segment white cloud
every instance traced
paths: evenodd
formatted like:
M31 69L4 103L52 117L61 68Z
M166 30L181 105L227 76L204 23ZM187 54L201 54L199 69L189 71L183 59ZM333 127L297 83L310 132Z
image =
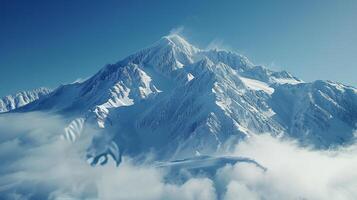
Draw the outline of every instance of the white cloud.
M0 115L0 132L2 139L0 146L0 157L3 162L0 166L0 194L6 198L11 199L57 199L76 198L81 199L85 198L104 199L131 199L189 199L206 200L215 199L215 193L212 181L206 178L198 179L191 179L180 185L165 183L164 178L165 173L157 168L145 165L139 166L133 165L129 158L124 158L124 162L118 167L115 166L114 161L110 161L107 165L92 167L86 162L85 154L91 138L84 138L73 143L60 139L63 129L68 121L58 116L41 113L32 113L28 114Z
M0 115L0 158L2 162L0 166L0 194L6 199L62 199L69 198L86 199L184 199L206 199L210 200L219 199L307 199L357 199L357 146L326 151L315 151L308 148L302 148L294 141L276 139L268 135L254 136L237 145L233 155L249 157L255 160L267 168L265 172L261 169L249 163L238 163L234 165L228 165L218 170L217 174L212 177L193 176L179 184L175 181L166 182L166 172L153 166L133 164L130 158L125 158L122 164L117 168L112 161L104 166L91 167L85 160L86 151L90 141L90 135L72 143L59 139L68 120L64 119L59 116L40 113L22 114Z
M357 149L355 146L333 150L319 151L310 150L309 148L301 148L295 141L280 140L266 135L252 137L249 141L239 144L235 152L238 155L245 156L253 158L269 169L262 174L262 171L246 165L238 164L232 167L227 166L221 169L217 176L229 177L225 182L235 181L243 185L261 198L270 199L357 199L357 174L356 170L357 164Z
M182 199L187 200L196 200L200 199L205 200L212 200L216 199L216 195L215 188L214 188L212 180L211 180L207 178L193 178L191 179L190 179L182 185L181 186L173 185L166 185L165 190L165 194L163 199L182 200Z
M247 186L236 181L231 181L227 186L227 191L224 198L226 200L235 200L240 199L244 200L245 199L254 200L258 200L259 198L254 192L247 188Z

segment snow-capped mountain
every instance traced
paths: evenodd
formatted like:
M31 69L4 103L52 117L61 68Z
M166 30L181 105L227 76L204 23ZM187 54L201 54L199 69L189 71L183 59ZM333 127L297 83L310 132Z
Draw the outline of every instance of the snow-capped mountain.
M273 109L277 114L277 120L286 127L288 134L302 141L308 141L318 147L329 147L335 145L353 142L354 134L352 133L356 130L357 122L357 89L352 87L347 86L329 81L313 81L315 82L294 85L288 84L280 85L276 87L271 99L270 103Z
M9 95L4 97L0 99L0 113L5 112L6 112L19 108L40 98L45 96L51 92L51 90L47 88L42 87L31 91L23 91L13 95Z
M245 57L236 53L223 50L206 50L195 47L177 35L169 35L150 46L114 64L106 66L85 82L62 85L49 94L13 111L14 112L45 111L65 115L69 120L63 137L71 141L76 141L85 131L87 124L96 124L98 131L104 133L96 137L88 151L88 156L94 164L110 155L119 163L121 153L137 156L150 151L158 152L158 159L167 159L191 157L197 154L213 154L231 149L236 142L252 134L269 133L278 137L291 136L298 139L303 143L325 148L346 143L352 139L357 125L357 92L355 88L328 81L316 81L312 83L306 83L287 72L276 72L261 66L256 66Z

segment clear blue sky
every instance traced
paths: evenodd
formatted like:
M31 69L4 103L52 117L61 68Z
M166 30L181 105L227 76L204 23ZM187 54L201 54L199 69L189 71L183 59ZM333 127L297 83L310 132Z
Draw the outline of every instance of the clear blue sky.
M352 85L357 86L357 0L309 0L295 1L277 0L265 1L257 0L215 1L185 0L169 1L116 1L66 0L60 1L34 0L30 1L0 0L0 95L43 86L55 87L62 83L68 83L80 78L84 78L93 74L105 64L116 62L131 53L154 42L174 28L184 27L182 34L191 42L203 48L211 44L229 48L248 56L255 64L264 64L278 70L284 69L307 81L318 79L329 79Z

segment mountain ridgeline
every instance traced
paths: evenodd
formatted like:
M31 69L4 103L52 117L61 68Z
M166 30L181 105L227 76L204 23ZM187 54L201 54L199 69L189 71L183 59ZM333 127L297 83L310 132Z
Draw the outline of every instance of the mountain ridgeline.
M92 145L88 149L88 157L93 164L105 162L109 155L119 163L121 155L138 156L152 152L158 160L167 160L191 157L197 154L210 155L232 149L238 141L255 134L268 133L277 137L293 137L305 145L311 145L317 148L326 148L347 144L355 137L357 123L357 88L330 81L317 81L306 83L285 71L277 72L254 64L245 57L233 52L222 50L206 50L195 47L177 35L169 35L150 46L114 64L108 65L86 81L63 85L45 95L39 95L20 106L7 106L8 104L0 103L0 111L18 112L43 111L64 115L68 120L68 127L65 127L63 138L75 142L85 133L87 125L95 125L97 131L102 132L93 139Z
M25 91L17 93L13 95L8 95L0 99L0 113L2 113L10 111L21 107L36 100L45 96L49 94L51 91L50 89L42 87L31 91Z

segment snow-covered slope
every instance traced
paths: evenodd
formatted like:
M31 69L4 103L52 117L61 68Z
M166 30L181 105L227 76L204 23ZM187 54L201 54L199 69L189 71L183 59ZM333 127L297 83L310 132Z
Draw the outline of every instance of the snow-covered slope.
M157 152L158 159L174 159L190 157L196 154L212 154L225 151L232 148L236 142L252 134L269 133L277 137L290 136L297 138L304 143L312 144L317 147L327 147L344 143L352 139L357 120L357 93L355 88L331 82L318 81L311 83L306 83L285 71L276 72L261 66L256 66L245 57L236 53L222 50L205 50L195 47L177 35L169 35L150 46L114 64L106 66L86 81L61 86L46 96L15 110L14 112L45 111L61 114L68 118L68 126L63 137L73 142L84 134L86 125L95 123L100 134L93 140L93 144L88 151L88 156L94 164L110 155L119 162L121 153L137 156L150 152Z
M7 112L23 106L47 95L51 92L51 90L47 88L42 87L31 91L25 91L17 93L18 94L10 95L6 96L0 99L0 113L5 112Z
M286 84L276 87L271 100L271 105L273 109L277 114L278 121L286 127L288 133L292 136L302 141L307 141L319 147L325 147L352 142L357 124L357 92L356 88L351 87L329 81L315 81L311 83L299 84Z

